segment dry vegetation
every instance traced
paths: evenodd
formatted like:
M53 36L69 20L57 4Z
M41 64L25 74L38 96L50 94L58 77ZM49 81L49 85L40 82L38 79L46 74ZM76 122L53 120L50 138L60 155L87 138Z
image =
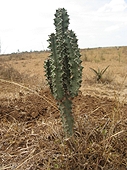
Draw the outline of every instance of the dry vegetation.
M75 132L73 137L69 138L65 137L62 127L61 119L55 101L50 93L45 81L43 66L43 63L49 54L49 52L44 52L24 53L5 55L0 55L0 170L81 170L127 170L127 47L115 47L113 48L105 48L87 49L81 50L83 64L83 80L79 95L74 100L73 110L75 122ZM95 76L89 67L96 69L105 69L108 65L110 65L104 74L100 83L96 82Z

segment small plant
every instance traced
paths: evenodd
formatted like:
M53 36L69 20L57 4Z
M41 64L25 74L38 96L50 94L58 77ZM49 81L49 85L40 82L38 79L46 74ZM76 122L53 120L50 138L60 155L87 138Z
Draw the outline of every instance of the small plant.
M105 73L109 66L105 67L107 68L100 70L98 67L98 70L96 70L92 68L90 68L95 74L97 82L101 82L103 74Z
M49 57L49 59L45 61L44 66L48 83L50 87L52 93L57 102L61 115L64 128L67 133L67 134L72 135L73 133L73 126L74 122L72 114L72 100L78 93L79 89L81 85L82 77L82 69L80 57L81 57L77 42L78 41L75 34L72 30L68 30L69 22L69 16L64 8L60 8L56 11L55 15L54 24L56 28L56 34L52 33L49 37L49 49L51 50L51 54Z

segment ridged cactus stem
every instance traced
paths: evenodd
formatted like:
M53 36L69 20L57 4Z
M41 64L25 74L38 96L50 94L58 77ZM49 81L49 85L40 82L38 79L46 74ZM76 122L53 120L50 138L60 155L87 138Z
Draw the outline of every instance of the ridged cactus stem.
M80 57L80 53L77 42L78 41L73 31L68 29L69 23L69 16L64 8L59 8L61 9L56 10L54 22L56 33L52 33L49 37L49 49L51 50L51 54L47 60L46 60L44 65L47 79L49 85L52 93L57 102L61 114L63 125L65 130L68 135L72 135L73 133L73 128L74 122L72 112L72 99L79 94L78 93L78 92L81 85L82 75L82 69Z

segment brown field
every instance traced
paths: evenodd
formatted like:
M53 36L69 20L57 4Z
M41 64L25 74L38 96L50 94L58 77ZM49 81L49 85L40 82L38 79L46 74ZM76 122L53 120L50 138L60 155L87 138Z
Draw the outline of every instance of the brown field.
M83 70L82 85L78 96L73 101L73 113L75 121L74 136L69 138L65 138L60 116L55 102L46 83L43 66L44 60L48 57L49 52L16 53L5 55L0 55L0 170L82 170L127 170L127 47L113 47L111 48L107 48L85 49L81 50ZM109 67L103 75L101 81L102 82L97 82L94 72L90 68L98 69L102 70L109 65Z

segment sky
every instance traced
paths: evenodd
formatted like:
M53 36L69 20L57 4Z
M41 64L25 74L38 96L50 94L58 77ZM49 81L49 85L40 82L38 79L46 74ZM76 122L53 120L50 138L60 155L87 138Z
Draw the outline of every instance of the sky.
M74 31L78 39L79 48L92 48L99 47L122 46L127 46L127 0L0 0L0 53L3 54L18 52L28 51L33 51L48 50L48 37L51 33L55 33L55 28L53 19L55 18L54 15L58 8L65 8L69 14L70 22L69 29Z

